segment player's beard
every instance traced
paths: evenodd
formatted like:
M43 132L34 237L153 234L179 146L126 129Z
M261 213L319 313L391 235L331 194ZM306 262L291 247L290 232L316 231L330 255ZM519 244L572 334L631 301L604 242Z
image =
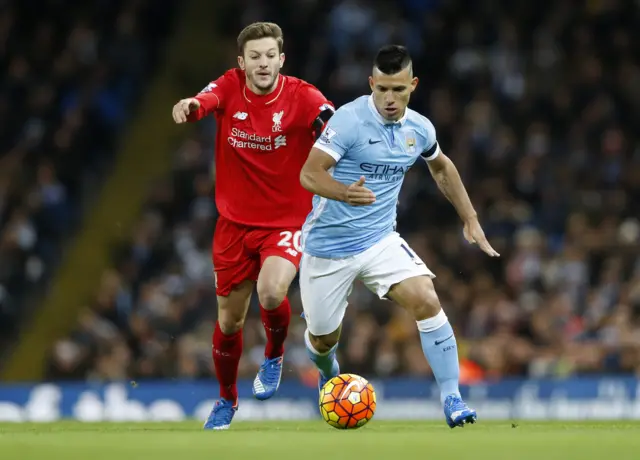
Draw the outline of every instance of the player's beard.
M250 80L253 86L265 94L273 91L279 74L278 72L272 72L267 76L259 75L258 72L260 71L254 71L250 76Z

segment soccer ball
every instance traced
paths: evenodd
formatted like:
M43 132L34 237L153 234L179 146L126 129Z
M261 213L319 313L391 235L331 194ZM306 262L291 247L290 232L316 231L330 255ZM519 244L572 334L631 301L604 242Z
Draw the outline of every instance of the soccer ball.
M354 429L364 426L374 415L376 408L376 397L374 388L367 380L360 376L353 374L341 374L328 381L320 391L319 406L323 419L331 426L338 429Z

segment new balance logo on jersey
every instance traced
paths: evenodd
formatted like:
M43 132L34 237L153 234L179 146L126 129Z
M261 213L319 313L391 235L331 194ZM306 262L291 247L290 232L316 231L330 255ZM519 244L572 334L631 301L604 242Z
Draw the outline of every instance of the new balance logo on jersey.
M274 132L281 132L282 130L282 120L284 113L284 111L280 111L273 114L273 118L272 119L273 123L272 130Z
M249 115L245 112L243 112L237 111L233 116L233 118L240 120L246 120L248 116Z
M278 149L280 147L286 146L287 144L286 136L284 135L278 135L274 140L274 149Z

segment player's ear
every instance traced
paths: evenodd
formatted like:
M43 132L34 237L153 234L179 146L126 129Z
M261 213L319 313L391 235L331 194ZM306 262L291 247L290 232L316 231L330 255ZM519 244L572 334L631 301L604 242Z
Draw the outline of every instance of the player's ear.
M284 64L285 60L285 55L284 53L280 53L280 68L282 68Z
M373 92L374 88L374 81L372 76L369 76L369 79L368 79L371 91Z
M245 70L245 64L243 56L238 56L237 59L238 65L241 70Z
M414 91L416 88L419 82L419 81L418 77L413 77L411 84L412 91Z

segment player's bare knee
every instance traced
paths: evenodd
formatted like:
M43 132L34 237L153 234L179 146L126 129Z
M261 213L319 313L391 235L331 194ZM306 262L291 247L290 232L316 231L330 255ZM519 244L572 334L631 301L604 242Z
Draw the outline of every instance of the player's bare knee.
M246 316L244 308L230 308L227 306L224 308L218 308L218 321L221 331L226 335L234 334L243 328Z
M258 295L259 301L263 308L267 310L272 310L278 307L283 301L286 296L288 288L288 284L283 282L281 283L272 283L258 286Z
M245 281L232 289L226 296L217 296L218 323L222 332L226 335L232 334L242 329L248 309L252 291L255 283L251 281Z
M220 328L224 335L230 335L235 333L239 331L243 328L244 324L244 318L240 319L226 318L227 319L219 318L218 321Z
M234 334L243 329L244 324L244 320L239 321L227 323L221 323L220 328L224 335L230 335Z
M309 338L313 347L317 352L321 354L329 352L337 343L339 338L339 330L332 333L325 335L316 336L310 333L309 334Z
M413 305L412 311L416 320L418 321L436 316L440 312L441 308L438 296L432 283L425 283L423 288L417 293L416 299Z
M263 263L257 283L257 292L260 303L264 309L269 310L275 309L282 303L286 296L290 285L297 273L296 266L288 260L275 256L269 256Z
M414 317L416 321L422 320L436 316L440 312L441 307L434 285L430 278L426 277L420 277L413 280L407 285L408 289L404 290L402 294L402 301L403 305Z

